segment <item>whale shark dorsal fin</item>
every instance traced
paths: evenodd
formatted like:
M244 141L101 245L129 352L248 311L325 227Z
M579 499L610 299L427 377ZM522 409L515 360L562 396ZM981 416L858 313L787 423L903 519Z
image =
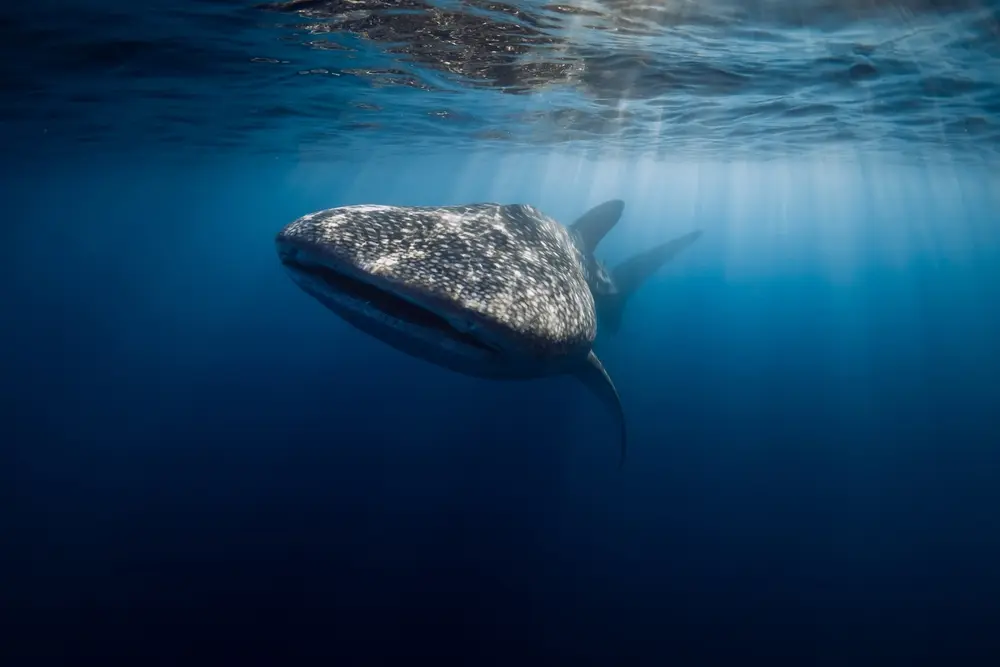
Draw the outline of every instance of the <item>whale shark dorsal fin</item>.
M570 228L578 237L583 246L581 250L588 254L592 254L602 239L619 220L624 208L624 201L615 199L607 201L592 208L577 219Z
M609 375L594 352L590 351L584 364L578 368L575 374L582 382L602 403L609 410L616 421L620 434L620 453L619 468L625 464L627 451L627 430L624 412L619 395Z

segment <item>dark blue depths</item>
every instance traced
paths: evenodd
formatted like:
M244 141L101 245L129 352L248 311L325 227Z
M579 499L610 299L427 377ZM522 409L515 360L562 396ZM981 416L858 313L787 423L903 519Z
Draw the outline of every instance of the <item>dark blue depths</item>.
M703 3L656 15L616 0L587 3L601 11L578 15L529 1L516 31L504 3L410 3L404 12L366 0L364 12L342 16L337 2L289 3L266 11L226 0L131 3L44 0L0 7L0 609L0 665L401 664L424 658L463 665L740 665L759 660L792 667L1000 665L1000 387L1000 204L996 6L978 0L815 3ZM344 204L444 205L486 201L531 203L564 223L612 197L627 202L622 221L598 250L609 263L698 228L704 235L634 296L618 336L599 335L597 351L621 393L630 428L629 462L618 471L616 431L590 395L568 377L516 384L474 380L407 358L357 333L295 288L276 260L274 233L303 213ZM657 18L671 48L645 51L636 24ZM303 18L303 4L327 8Z
M962 214L969 242L949 256L915 251L895 263L877 255L870 230L847 279L826 269L807 231L782 241L728 223L723 198L699 212L704 244L637 294L618 337L599 340L599 349L622 394L632 429L633 456L618 472L613 427L570 379L498 384L457 376L400 355L353 331L295 289L273 256L273 232L296 215L349 198L367 202L384 190L393 201L488 197L489 184L451 193L464 161L439 162L392 166L392 178L352 177L330 165L313 186L294 168L230 163L161 169L109 162L10 172L4 197L15 223L5 229L3 358L4 453L10 514L3 600L18 614L2 646L18 656L12 664L77 664L85 657L140 659L149 664L255 659L265 663L321 657L343 664L379 664L428 655L463 664L502 664L531 658L566 664L722 664L755 657L783 664L983 664L999 650L990 624L997 610L998 390L997 244L985 206L996 199L987 179L971 180ZM679 207L654 211L626 188L633 223L683 228ZM539 203L564 219L587 206L568 191ZM546 200L539 185L497 196ZM907 220L935 206L898 200ZM326 189L344 178L344 193Z

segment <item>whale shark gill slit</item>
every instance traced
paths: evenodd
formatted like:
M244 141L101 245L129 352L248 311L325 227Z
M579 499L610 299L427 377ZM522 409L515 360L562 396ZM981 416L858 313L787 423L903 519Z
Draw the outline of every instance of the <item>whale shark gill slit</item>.
M347 295L356 300L366 302L386 315L395 319L420 328L437 331L465 345L486 351L496 353L496 349L471 334L461 331L452 326L447 319L406 299L366 282L341 273L325 265L309 263L301 263L290 257L281 257L282 264L295 271L321 280L332 290Z

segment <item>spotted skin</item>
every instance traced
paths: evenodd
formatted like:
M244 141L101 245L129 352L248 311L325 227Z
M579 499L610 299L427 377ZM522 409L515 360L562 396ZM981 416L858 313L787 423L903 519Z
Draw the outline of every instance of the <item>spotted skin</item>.
M278 236L278 243L292 244L344 269L379 280L419 302L479 319L502 339L506 348L550 356L586 354L596 335L596 315L581 256L566 228L529 205L480 204L446 207L348 206L308 214L287 226Z

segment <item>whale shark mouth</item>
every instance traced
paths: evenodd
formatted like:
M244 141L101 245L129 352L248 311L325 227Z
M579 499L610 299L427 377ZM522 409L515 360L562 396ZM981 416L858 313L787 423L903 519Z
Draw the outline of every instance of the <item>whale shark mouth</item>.
M495 354L498 350L474 335L456 328L448 319L425 307L417 304L390 291L320 263L299 261L292 253L282 253L281 262L287 268L297 273L305 275L320 282L333 293L345 296L351 301L366 304L393 320L421 329L434 332L465 346Z

